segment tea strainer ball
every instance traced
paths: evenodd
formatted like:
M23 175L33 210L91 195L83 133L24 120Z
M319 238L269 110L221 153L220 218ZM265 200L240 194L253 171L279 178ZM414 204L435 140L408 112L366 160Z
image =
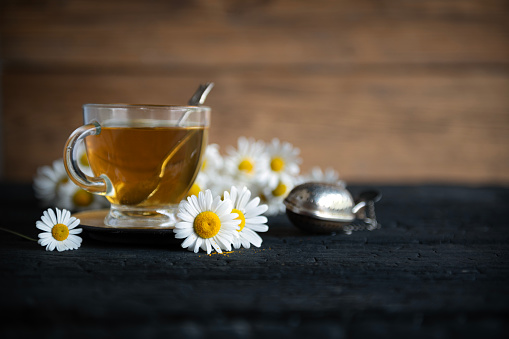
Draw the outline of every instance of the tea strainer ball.
M309 182L295 186L284 201L287 216L294 225L304 231L312 233L324 233L343 232L350 235L352 231L359 230L371 230L381 227L377 222L373 204L381 198L380 192L374 190L362 192L356 202L347 189L341 186L329 183L313 182Z

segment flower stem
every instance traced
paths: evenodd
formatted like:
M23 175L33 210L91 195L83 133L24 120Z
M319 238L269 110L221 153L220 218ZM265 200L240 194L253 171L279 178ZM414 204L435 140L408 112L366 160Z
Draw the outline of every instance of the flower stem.
M14 231L0 227L0 230L4 230L3 231L11 233L15 235L19 236L28 240L37 242L37 240L24 235Z

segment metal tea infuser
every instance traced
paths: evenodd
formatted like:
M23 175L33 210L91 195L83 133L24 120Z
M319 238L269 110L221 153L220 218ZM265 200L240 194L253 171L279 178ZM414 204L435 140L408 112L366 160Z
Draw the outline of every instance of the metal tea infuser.
M291 222L297 227L304 231L312 233L323 233L343 232L350 235L352 231L363 230L373 230L381 227L376 219L374 203L380 200L381 196L380 192L373 190L364 192L360 194L356 201L345 187L329 183L310 182L295 186L284 201L287 215Z

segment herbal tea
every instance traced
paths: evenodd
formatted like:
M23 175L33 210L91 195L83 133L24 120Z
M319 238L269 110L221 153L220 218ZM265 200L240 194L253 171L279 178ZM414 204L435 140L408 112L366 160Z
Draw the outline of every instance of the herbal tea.
M199 170L201 157L207 145L208 127L174 127L164 126L150 127L102 127L100 134L87 137L85 141L90 165L95 175L106 175L110 180L114 188L114 195L106 197L113 204L146 207L178 204L186 195L193 183Z

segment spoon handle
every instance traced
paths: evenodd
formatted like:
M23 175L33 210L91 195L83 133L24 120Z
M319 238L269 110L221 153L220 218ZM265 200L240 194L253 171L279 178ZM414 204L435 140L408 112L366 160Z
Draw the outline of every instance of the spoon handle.
M203 104L207 96L211 90L214 85L214 83L212 82L208 82L204 84L200 84L198 88L188 102L188 105L193 106L198 106ZM186 110L182 115L177 122L177 126L182 126L184 122L189 114L190 110Z
M214 83L212 82L208 82L204 84L200 84L197 90L193 95L188 102L189 105L194 106L201 105L204 103L207 96L211 90L214 85Z

